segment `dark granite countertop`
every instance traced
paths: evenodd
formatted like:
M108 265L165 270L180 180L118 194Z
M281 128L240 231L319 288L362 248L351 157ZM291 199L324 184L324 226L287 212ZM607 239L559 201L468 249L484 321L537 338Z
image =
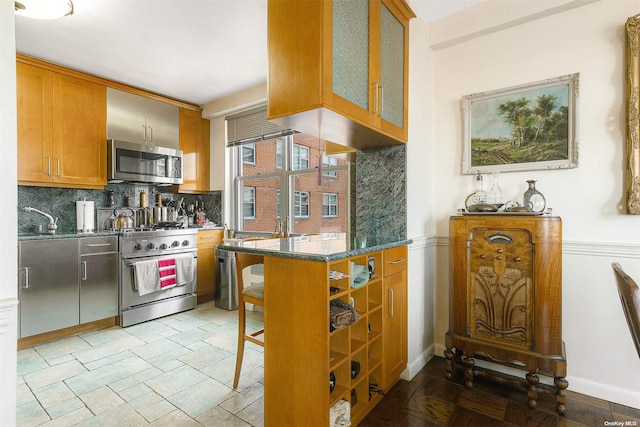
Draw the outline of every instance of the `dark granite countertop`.
M227 241L217 248L224 250L249 253L267 256L326 262L338 260L359 255L410 244L412 240L379 239L375 241L368 240L365 247L355 247L351 239L347 239L346 233L320 233L322 234L305 235L287 238L281 238L231 242Z
M119 232L111 231L103 231L101 232L88 233L66 232L57 232L56 234L38 233L18 233L18 241L39 240L50 240L55 239L76 238L95 237L112 236L117 236Z

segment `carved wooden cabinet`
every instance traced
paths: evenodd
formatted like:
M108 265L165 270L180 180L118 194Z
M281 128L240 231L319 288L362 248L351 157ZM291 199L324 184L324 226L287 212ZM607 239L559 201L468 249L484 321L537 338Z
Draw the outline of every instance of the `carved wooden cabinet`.
M556 394L558 413L566 413L566 359L562 333L562 226L560 218L544 215L496 215L478 214L450 217L450 296L449 329L445 337L446 377L451 380L456 367L464 371L466 387L472 388L474 377L484 375L521 384L526 387L529 407L537 407L537 392L550 390ZM526 371L526 381L489 369L482 369L475 364L478 359ZM538 374L554 378L554 388L541 384Z

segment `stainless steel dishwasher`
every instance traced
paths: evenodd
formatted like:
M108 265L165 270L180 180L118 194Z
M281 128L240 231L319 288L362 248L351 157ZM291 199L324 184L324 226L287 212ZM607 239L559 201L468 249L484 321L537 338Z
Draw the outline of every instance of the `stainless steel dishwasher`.
M238 307L238 301L235 256L233 251L222 250L216 248L216 258L218 265L216 281L216 288L214 300L215 306L221 308L228 310L236 310Z

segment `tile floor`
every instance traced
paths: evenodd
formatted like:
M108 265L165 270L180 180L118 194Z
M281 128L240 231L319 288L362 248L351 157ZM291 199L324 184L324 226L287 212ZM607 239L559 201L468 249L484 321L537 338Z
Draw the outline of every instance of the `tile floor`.
M250 343L246 344L242 373L238 389L232 390L237 340L237 312L216 308L210 301L193 310L125 328L114 327L84 334L20 350L17 357L17 425L21 427L34 426L185 426L263 426L263 348ZM262 313L247 312L252 328L262 325Z

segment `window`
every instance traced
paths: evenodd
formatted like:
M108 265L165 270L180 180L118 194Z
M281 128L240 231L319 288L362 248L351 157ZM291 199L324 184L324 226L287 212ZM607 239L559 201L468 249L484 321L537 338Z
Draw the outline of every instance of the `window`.
M294 143L293 150L293 170L303 170L309 168L309 147L302 146Z
M311 233L343 233L349 231L349 167L347 154L324 156L324 141L320 141L317 136L306 135L288 129L276 128L274 123L266 122L266 109L262 107L227 117L227 147L230 164L230 185L224 193L224 204L227 208L225 221L232 228L241 232L253 232L271 235L280 223L289 219L289 231L296 234ZM319 175L318 166L321 161L327 170Z
M255 187L244 187L243 196L243 218L248 219L255 219L256 207Z
M251 164L255 164L256 162L255 149L255 143L250 143L242 146L243 163Z
M322 198L322 213L323 217L338 217L338 195L335 193L323 193Z
M282 163L283 155L282 151L283 147L283 139L279 137L276 141L276 168L278 169L282 169Z
M310 195L309 192L304 192L296 191L294 194L294 218L305 218L309 217L309 199Z
M322 154L322 161L323 167L330 167L337 166L338 164L338 158L332 156L328 156L324 151ZM326 172L323 172L323 175L326 176L333 177L337 177L338 175L337 171L330 171Z

